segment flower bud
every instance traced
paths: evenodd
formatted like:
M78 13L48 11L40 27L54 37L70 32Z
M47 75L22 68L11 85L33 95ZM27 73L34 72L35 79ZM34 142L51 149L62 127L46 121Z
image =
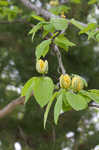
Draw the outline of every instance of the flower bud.
M66 18L66 15L65 17L64 12L61 12L61 16L62 18Z
M71 79L69 75L68 74L64 75L62 74L60 77L60 87L65 88L65 89L70 87L71 83Z
M46 74L48 71L48 61L46 60L44 61L40 59L41 60L37 60L36 67L37 72L41 73L42 74Z
M54 0L50 1L50 5L53 6L57 6L58 5L58 1L52 1Z
M74 91L79 91L83 89L84 88L84 84L83 79L79 76L74 76L72 79L72 87Z
M62 18L66 18L66 16L62 14L61 17Z

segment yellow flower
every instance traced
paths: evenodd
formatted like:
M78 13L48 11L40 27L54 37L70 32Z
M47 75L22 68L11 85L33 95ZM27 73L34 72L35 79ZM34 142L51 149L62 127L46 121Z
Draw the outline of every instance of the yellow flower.
M42 59L38 60L37 61L36 65L36 69L39 73L43 74L46 74L48 71L48 61L47 60L43 61Z
M68 74L64 75L62 74L60 77L60 87L65 88L65 89L70 87L71 83L71 79L69 75Z
M66 15L65 17L64 12L61 12L61 16L62 18L66 18Z
M50 1L50 5L53 6L57 6L58 5L58 1L52 1L54 0Z
M62 18L66 18L66 16L62 14L61 17Z
M79 91L83 89L84 88L84 84L83 79L79 76L74 76L72 80L72 87L74 91Z

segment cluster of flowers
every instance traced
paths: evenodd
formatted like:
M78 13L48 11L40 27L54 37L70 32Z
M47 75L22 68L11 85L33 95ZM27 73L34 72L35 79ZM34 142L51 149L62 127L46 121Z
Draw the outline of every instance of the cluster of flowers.
M84 79L81 77L77 75L75 75L71 78L68 74L63 75L63 73L60 77L60 87L66 89L72 89L76 92L82 90L83 89L85 84L84 83ZM40 59L41 60L37 60L36 67L37 72L41 73L42 74L46 74L48 71L48 61L46 60L44 61Z
M75 92L78 91L82 90L84 87L84 83L83 78L77 75L75 75L71 80L71 77L67 74L65 75L61 75L60 80L60 87L62 88L69 89L67 88L72 88Z

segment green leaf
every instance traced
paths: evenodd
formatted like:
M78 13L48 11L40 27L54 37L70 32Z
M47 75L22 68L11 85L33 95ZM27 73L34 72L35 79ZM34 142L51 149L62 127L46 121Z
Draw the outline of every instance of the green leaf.
M88 36L88 40L91 38L95 39L95 37L94 37L97 33L97 31L95 31L97 26L95 23L91 23L87 25L89 26L85 27L83 27L85 26L78 21L74 19L71 19L69 22L71 23L79 29L82 30L78 33L83 34L81 33L86 33Z
M32 84L28 89L25 96L25 104L26 104L33 92L33 87L34 83L32 83Z
M51 39L47 40L45 40L38 45L36 49L36 57L38 60L41 56L46 57L44 56L48 53L49 49L49 45L51 44Z
M54 43L58 46L62 48L67 51L68 51L68 47L76 46L75 45L75 44L71 42L65 37L64 36L62 33L60 36L59 34L59 36L55 38Z
M61 13L61 12L68 13L68 12L70 9L71 8L65 5L59 5L61 6L57 6L58 12Z
M81 94L85 99L88 104L91 100L88 96L84 95L83 94L79 92L80 96Z
M66 92L64 92L63 97L63 103L62 108L64 112L67 111L71 110L72 108L68 102L66 96Z
M26 96L27 90L28 92L29 87L31 87L31 84L32 86L35 79L35 77L33 77L27 81L22 89L21 94L21 96Z
M95 93L99 95L99 90L97 89L92 89L87 91L94 93Z
M44 128L45 128L48 115L50 108L53 102L56 97L58 92L55 92L49 102L46 108L46 110L44 114Z
M53 33L55 30L55 29L52 23L49 23L43 26L44 30L43 35L43 39L49 32Z
M66 19L62 18L51 18L51 22L56 30L64 30L68 27L68 23Z
M48 23L50 24L47 24L42 27L44 27L44 31L45 30L52 33L56 30L55 29L52 23Z
M88 92L84 90L81 90L80 93L84 95L89 97L89 98L97 103L99 103L99 95L95 93L91 92Z
M98 43L99 41L99 32L97 35L96 33L96 39Z
M62 110L64 111L68 111L72 109L72 108L68 102L66 96L66 94L67 90L65 89L60 89L58 92L58 96L61 95L62 95L63 102L62 105Z
M83 28L85 29L83 29L78 33L80 34L87 33L89 31L96 29L97 26L96 23L91 23L87 25L88 26Z
M32 17L37 20L40 21L44 21L46 20L42 17L38 16L34 14L33 13Z
M85 96L84 95L86 102L87 100L87 103L91 102L91 99L89 97Z
M45 30L44 30L42 34L42 38L45 38L46 36L49 32Z
M72 110L72 107L67 103L66 105L63 101L62 108L63 112L66 112Z
M70 92L67 92L66 95L67 100L70 105L71 105L73 109L77 110L77 111L85 109L87 107L87 103L84 97L79 94L75 94Z
M51 98L53 93L54 87L53 80L52 82L51 78L47 77L35 77L33 88L33 93L35 98L38 103L38 105L39 103L41 107L45 106L47 104Z
M50 12L56 15L58 15L62 13L62 12L67 13L69 13L67 12L71 9L69 7L64 5L60 5L60 6L53 7L49 9Z
M41 22L39 23L32 28L29 32L29 34L32 34L32 41L33 41L35 34L42 26L42 23Z
M62 97L63 95L62 94L58 96L54 109L54 120L55 124L57 124L60 112L61 112L62 108Z
M88 35L88 40L92 39L91 38L95 40L96 40L96 35L98 31L94 30L91 31L87 33Z
M82 30L84 29L84 26L78 21L74 19L71 19L70 22L71 23L79 29Z

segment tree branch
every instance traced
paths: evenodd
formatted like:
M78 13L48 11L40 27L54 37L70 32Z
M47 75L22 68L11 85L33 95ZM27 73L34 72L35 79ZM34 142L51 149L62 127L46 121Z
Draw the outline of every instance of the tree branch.
M87 106L92 107L99 108L99 105L93 104L91 103Z
M24 104L25 96L21 97L20 97L14 100L2 109L0 111L0 119L4 117L10 113L19 105L20 105ZM91 103L90 102L88 106L91 107L99 108L99 105ZM65 71L63 67L63 72L61 73L65 73ZM60 53L60 52L59 51L59 53Z
M58 47L55 45L54 46L54 50L58 59L59 65L60 70L61 68L62 74L66 74L66 71L63 64L61 54Z
M28 22L26 18L24 19L19 19L11 21L2 20L1 19L0 24L18 24L16 23L21 24L27 24L32 27L33 27L33 24L29 23L31 22Z
M6 106L1 110L0 111L0 118L3 118L4 117L13 111L16 107L17 106L23 104L24 104L25 97L20 97L14 100Z
M65 69L62 61L62 57L58 47L55 43L53 46L53 49L56 54L58 60L59 66L59 67L61 70L62 74L66 74L66 70ZM52 39L52 44L53 42L53 40L59 35L65 32L64 29L63 31L59 31ZM51 33L51 35L52 35L52 34Z
M38 7L30 2L29 0L20 0L26 7L36 12L38 14L36 15L41 15L46 19L50 19L52 17L60 17L53 14L47 10L42 8L43 7ZM82 23L80 24L83 25L85 27L88 25L81 22L78 23ZM69 1L68 0L64 0L65 3ZM69 19L68 20L69 22Z
M61 4L65 4L69 2L69 0L63 0L63 1L59 3Z
M41 15L46 19L50 19L52 16L56 16L46 10L42 8L38 7L30 2L29 0L20 0L26 7L36 12L38 16L39 15Z
M11 24L20 23L24 23L29 24L29 21L28 23L26 19L16 19L18 20L8 21L2 20L1 19L0 24Z
M30 2L29 0L20 0L26 7L36 12L38 14L36 15L41 15L46 19L50 19L52 17L60 17L53 14L45 9L41 8L43 7L38 7ZM80 22L79 22L83 27L87 27L87 24ZM68 20L68 24L71 24L69 19L66 20ZM68 0L64 0L65 3L69 1ZM96 31L99 31L99 28L96 28Z

